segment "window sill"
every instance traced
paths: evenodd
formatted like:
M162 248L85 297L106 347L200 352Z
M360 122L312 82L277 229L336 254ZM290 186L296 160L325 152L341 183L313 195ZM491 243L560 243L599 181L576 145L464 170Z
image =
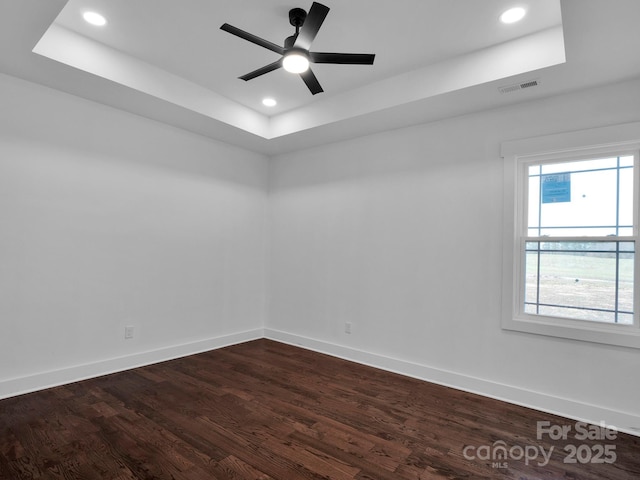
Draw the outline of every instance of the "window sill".
M540 316L525 315L505 315L502 320L502 329L561 338L633 348L640 348L640 329L633 325L607 324L595 323L584 321L575 321Z

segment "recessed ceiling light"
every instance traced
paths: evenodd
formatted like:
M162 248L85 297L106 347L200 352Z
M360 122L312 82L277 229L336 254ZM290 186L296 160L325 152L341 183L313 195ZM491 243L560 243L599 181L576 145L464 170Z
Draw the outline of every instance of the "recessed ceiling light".
M267 106L268 107L273 107L277 105L277 103L275 99L271 98L264 98L262 101L263 105Z
M526 14L526 10L521 7L514 7L502 13L500 17L501 22L508 24L514 23L519 21L524 18Z
M84 20L88 23L95 26L103 26L107 23L106 18L102 15L96 12L90 11L86 11L83 15Z

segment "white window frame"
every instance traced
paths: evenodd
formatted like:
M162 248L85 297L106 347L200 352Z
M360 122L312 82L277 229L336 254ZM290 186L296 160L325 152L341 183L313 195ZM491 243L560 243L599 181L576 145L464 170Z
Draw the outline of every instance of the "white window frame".
M502 329L640 349L640 256L637 251L640 246L638 241L640 213L639 201L640 181L640 169L638 165L638 153L640 149L640 122L506 142L501 145L501 154L504 160L503 245ZM610 241L636 241L634 277L634 316L632 325L614 324L529 314L524 313L522 292L524 292L523 250L527 224L525 226L528 188L528 165L537 163L555 161L559 162L573 160L579 157L583 159L615 153L617 155L623 153L634 154L634 226L633 237L606 237Z

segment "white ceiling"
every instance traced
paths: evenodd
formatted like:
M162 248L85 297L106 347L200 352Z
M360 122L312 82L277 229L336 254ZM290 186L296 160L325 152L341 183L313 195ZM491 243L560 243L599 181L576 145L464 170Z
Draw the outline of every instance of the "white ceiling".
M57 24L196 83L248 107L269 115L300 107L322 97L313 97L298 77L280 70L246 83L236 77L277 60L277 54L221 31L219 27L226 22L281 45L296 30L289 24L288 12L294 5L308 10L312 0L270 0L179 0L70 0L56 20ZM460 55L504 42L561 24L559 0L537 0L527 19L517 26L500 24L498 17L514 0L395 0L384 5L370 0L326 1L333 5L312 46L314 51L376 53L377 58L373 67L318 64L314 69L328 95L339 93ZM86 10L100 11L110 20L107 28L95 28L82 20L81 13ZM278 98L279 106L271 111L261 106L261 99L268 95Z
M0 0L0 71L267 154L286 151L540 97L640 75L637 53L640 49L640 3L636 0L382 0L321 0L331 9L310 50L377 54L374 66L318 65L311 66L326 92L312 96L298 76L278 70L244 83L239 76L276 60L279 55L218 29L225 22L279 44L294 31L288 21L288 10L296 6L308 10L311 4L269 0ZM529 14L519 24L503 25L497 20L501 12L514 5L525 6ZM80 15L87 10L100 11L108 20L107 26L98 28L86 24ZM538 87L502 95L498 87L537 78ZM269 109L260 103L264 96L276 97L279 106Z

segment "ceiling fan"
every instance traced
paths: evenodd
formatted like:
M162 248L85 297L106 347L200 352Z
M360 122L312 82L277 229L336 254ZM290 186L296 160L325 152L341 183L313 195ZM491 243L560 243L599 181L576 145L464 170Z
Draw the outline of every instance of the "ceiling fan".
M376 54L339 53L311 52L309 49L330 9L326 6L314 1L308 13L299 7L289 10L289 23L296 28L295 34L286 38L283 47L226 23L219 27L223 30L258 45L268 49L282 56L279 60L239 77L241 79L247 81L282 67L289 72L299 74L310 91L314 95L324 91L309 66L310 63L372 65Z

